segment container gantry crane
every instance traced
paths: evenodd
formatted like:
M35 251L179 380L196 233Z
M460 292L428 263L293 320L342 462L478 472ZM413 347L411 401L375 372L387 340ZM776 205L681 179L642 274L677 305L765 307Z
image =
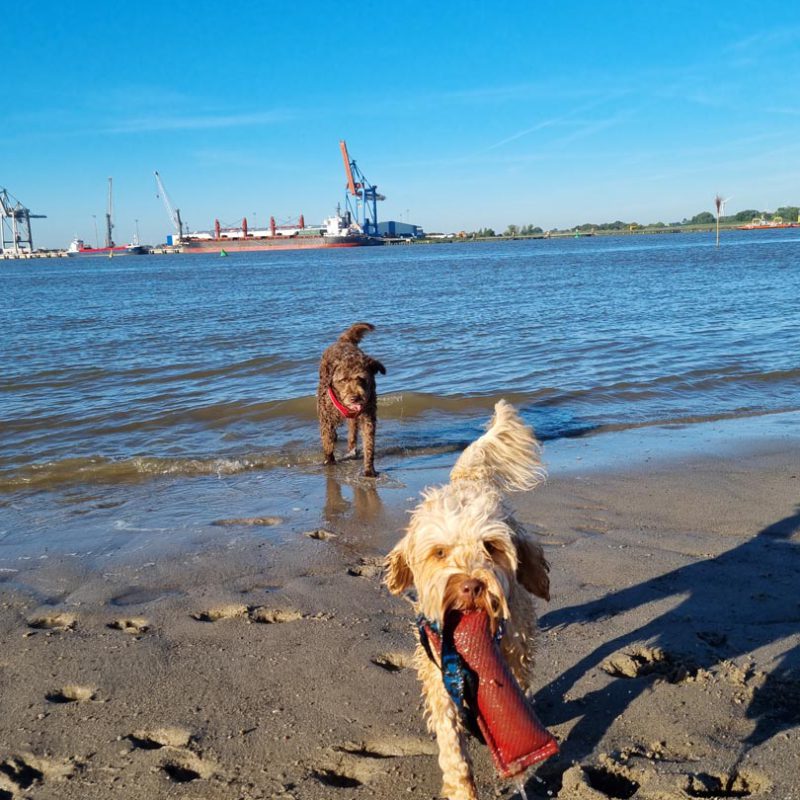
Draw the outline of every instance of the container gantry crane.
M379 193L376 186L370 183L359 169L355 161L350 158L345 140L340 140L340 147L344 163L347 182L347 190L345 198L346 207L366 235L376 236L378 232L377 201L385 201L385 196Z
M46 218L46 215L32 214L29 209L25 207L4 188L0 188L0 253L11 253L16 256L23 252L34 252L30 220L34 218ZM26 238L21 230L20 222L24 226L27 236Z

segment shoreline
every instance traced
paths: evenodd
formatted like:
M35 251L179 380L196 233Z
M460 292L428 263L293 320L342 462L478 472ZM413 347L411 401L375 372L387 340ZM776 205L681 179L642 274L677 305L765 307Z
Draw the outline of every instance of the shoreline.
M417 238L385 238L383 246L409 245L436 245L441 244L521 241L580 238L670 234L714 234L717 229L715 223L699 223L701 224L657 227L646 225L631 229L600 229L584 230L579 226L533 234L497 235L493 237L452 234L447 234ZM143 255L218 255L218 250L210 249L202 252L164 243L144 246L149 250ZM51 248L16 254L0 254L0 259L17 260L76 257L61 248ZM796 222L789 225L744 228L741 223L720 223L719 233L741 232L745 233L781 230L792 230L800 228L800 223ZM219 240L220 249L224 249L224 240ZM226 255L237 255L236 250ZM256 250L247 252L264 252Z
M380 559L396 541L423 485L444 481L455 454L387 463L376 490L357 476L358 462L341 463L332 485L321 470L304 473L276 500L257 475L240 476L209 507L210 525L165 543L165 533L120 531L136 544L81 559L56 550L16 563L0 560L0 798L168 797L180 792L199 798L436 797L440 781L435 745L422 724L416 678L408 668L413 639L411 607L380 587ZM536 686L538 715L562 742L562 754L546 763L527 785L528 798L600 798L624 796L647 800L708 796L717 787L755 798L800 796L792 759L797 752L800 645L798 618L798 419L797 413L676 429L638 429L546 444L549 482L533 492L509 497L519 519L538 535L552 564L553 602L539 605L541 629ZM481 796L513 797L516 788L496 783L485 749L473 748Z
M284 467L192 475L160 475L136 481L71 483L49 489L34 489L0 497L5 523L0 533L0 576L55 557L85 561L88 569L171 553L195 552L222 542L249 538L275 540L289 547L302 541L300 533L329 525L346 524L351 516L368 525L391 523L399 531L424 486L445 482L460 449L450 448L378 456L379 478L372 480L362 478L360 458L340 460L332 470L312 462ZM542 458L551 479L599 470L609 474L676 464L698 457L732 457L739 453L756 453L800 445L800 411L789 411L695 422L644 425L543 441ZM475 436L483 429L476 425Z

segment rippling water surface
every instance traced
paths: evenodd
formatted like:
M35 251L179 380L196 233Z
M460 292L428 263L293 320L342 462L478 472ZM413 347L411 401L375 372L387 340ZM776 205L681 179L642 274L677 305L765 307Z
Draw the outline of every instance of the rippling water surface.
M499 396L515 401L543 439L583 435L607 429L760 414L800 409L800 238L795 231L727 234L717 250L710 235L640 236L236 255L4 262L0 267L2 344L0 388L0 490L5 496L66 486L151 481L162 475L203 475L304 467L320 461L313 397L320 352L354 321L367 320L378 326L362 346L386 365L389 374L379 378L378 460L457 449L477 432Z

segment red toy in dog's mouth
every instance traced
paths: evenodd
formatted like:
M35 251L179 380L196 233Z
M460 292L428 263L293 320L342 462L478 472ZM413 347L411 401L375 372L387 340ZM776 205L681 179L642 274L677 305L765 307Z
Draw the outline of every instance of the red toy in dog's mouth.
M484 610L477 609L468 611L450 611L445 620L445 640L451 640L456 651L474 678L474 697L470 699L479 729L492 755L497 771L502 778L512 778L558 752L558 742L539 721L530 702L524 694L505 661L497 637L492 633L490 618ZM428 627L426 632L441 661L441 638Z

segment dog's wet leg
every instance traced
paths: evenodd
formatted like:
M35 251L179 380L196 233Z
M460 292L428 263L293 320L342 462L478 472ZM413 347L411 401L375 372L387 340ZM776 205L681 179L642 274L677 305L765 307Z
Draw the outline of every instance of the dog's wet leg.
M419 676L423 684L429 729L436 735L439 749L439 764L443 775L442 796L450 800L478 800L473 777L471 761L467 747L466 738L456 707L446 691L439 668L429 662L419 670ZM424 663L424 657L417 656L418 662Z
M357 448L358 422L357 418L348 419L348 427L347 456L352 457L356 456Z
M335 463L334 448L337 437L335 427L328 419L320 419L320 434L322 443L324 459L323 463L327 465Z
M374 418L365 415L358 418L362 442L363 450L364 476L369 477L375 477L377 474L374 467L374 446L376 422Z

